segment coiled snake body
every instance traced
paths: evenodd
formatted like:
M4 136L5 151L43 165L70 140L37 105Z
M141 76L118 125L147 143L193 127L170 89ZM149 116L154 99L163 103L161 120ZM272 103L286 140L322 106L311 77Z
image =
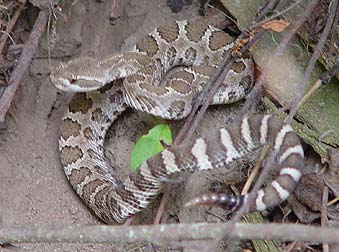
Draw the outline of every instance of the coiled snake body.
M225 33L208 25L186 21L179 21L169 25L158 28L140 41L132 52L116 54L100 61L90 58L80 58L58 66L51 73L52 84L61 89L78 92L71 101L63 118L59 143L62 163L66 176L77 193L95 214L106 223L121 223L128 217L144 209L159 193L164 181L171 174L185 171L191 172L222 167L237 159L249 154L266 144L270 144L271 150L277 153L277 165L280 169L280 174L275 180L257 193L254 204L250 205L250 210L262 210L277 205L293 191L301 175L300 170L304 163L304 153L298 138L290 126L268 115L259 115L242 118L239 125L227 129L223 128L212 132L208 138L197 138L188 146L177 149L168 148L142 164L136 172L130 175L121 183L109 171L103 151L104 138L107 130L113 121L129 106L163 118L179 119L185 117L190 111L194 97L200 92L217 64L221 62L224 54L233 47L233 40ZM250 89L253 82L253 63L251 59L241 58L234 65L213 99L213 104L230 103L242 99ZM247 195L241 197L214 194L196 198L187 204L220 203L224 208L234 210L247 200ZM169 77L165 86L163 78L167 71L177 65L190 66L176 71ZM112 85L105 85L113 81Z

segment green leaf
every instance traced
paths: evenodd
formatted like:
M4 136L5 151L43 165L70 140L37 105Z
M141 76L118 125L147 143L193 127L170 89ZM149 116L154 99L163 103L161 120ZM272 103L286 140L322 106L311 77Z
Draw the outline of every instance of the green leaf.
M130 165L131 171L133 172L145 161L151 157L161 152L165 147L160 143L162 142L168 145L172 145L172 138L170 129L167 124L159 124L150 130L148 134L141 136L135 145L132 151Z

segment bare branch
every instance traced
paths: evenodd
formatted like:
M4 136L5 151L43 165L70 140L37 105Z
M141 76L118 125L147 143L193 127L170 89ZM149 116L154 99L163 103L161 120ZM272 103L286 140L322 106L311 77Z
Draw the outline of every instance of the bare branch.
M267 22L268 22L276 18L281 16L289 11L301 3L304 0L298 0L293 3L294 4L289 5L286 9L282 10L271 16L270 16L264 20L263 20L256 25L259 26L260 26Z
M82 226L67 226L63 225L57 226L34 226L4 227L0 228L0 244L17 243L43 243L47 242L58 243L102 243L125 242L138 242L145 241L160 244L166 244L173 241L212 240L229 230L229 226L233 223L195 223L191 224L165 224L149 226L110 226L104 225ZM317 227L298 224L253 224L235 223L232 233L228 234L228 239L235 240L274 240L293 241L293 240L335 244L339 244L339 229Z
M4 92L0 100L0 122L4 122L5 115L10 106L11 102L14 97L17 90L23 78L23 76L31 61L37 48L39 40L41 36L45 29L48 18L48 12L49 11L45 10L40 11L32 30L28 39L23 49L18 63L15 68L11 74L11 78L10 78L8 86Z
M327 186L325 186L323 190L322 201L321 219L321 225L322 227L326 227L327 225L327 220L328 222L327 215L327 208L328 198L329 190ZM329 247L327 243L323 244L323 251L325 252L329 252Z

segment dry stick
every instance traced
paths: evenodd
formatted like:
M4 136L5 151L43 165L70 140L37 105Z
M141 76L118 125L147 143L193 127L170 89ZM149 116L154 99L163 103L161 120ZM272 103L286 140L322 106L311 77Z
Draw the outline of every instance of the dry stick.
M256 10L257 15L256 17L251 24L250 23L249 30L250 30L255 27L256 27L258 23L262 20L263 20L264 16L266 16L269 12L273 11L275 7L280 1L281 0L267 0L261 7L260 5L257 11Z
M126 242L142 242L146 241L158 244L166 245L167 242L174 241L208 241L212 240L221 233L229 229L230 223L191 223L187 224L170 224L134 226L110 226L106 225L74 226L61 225L57 226L44 225L8 227L0 227L0 244L17 243L45 243L49 242L56 243L103 243ZM291 241L295 240L309 242L313 242L335 244L339 244L339 229L333 228L326 228L296 224L254 224L236 223L231 234L227 237L231 240L276 240Z
M329 48L327 56L328 55L332 55L335 48L334 47L335 42L334 42L336 38L337 40L336 31L337 31L335 27L337 26L335 25L334 26L331 31L329 44ZM339 10L337 7L337 13L336 11L335 17L333 21L333 24L337 24L339 23Z
M230 62L232 59L230 50L226 55L225 58L216 71L210 78L209 82L207 83L205 89L201 93L196 99L192 109L189 116L185 119L185 123L178 133L172 146L173 148L178 147L182 143L184 139L190 139L186 136L188 129L192 128L191 124L193 120L196 113L203 102L205 102L204 97L210 93L209 87L214 83L223 72L227 73L231 66ZM169 197L171 191L171 187L169 186L163 195L155 218L152 224L159 224L163 213L163 211ZM228 70L224 68L228 65Z
M302 97L303 96L306 85L309 81L309 79L316 63L319 57L326 40L333 25L333 21L335 17L336 11L337 13L338 4L339 0L334 0L330 10L328 18L324 29L322 33L318 43L316 49L312 55L302 81L300 84L294 99L292 103L290 112L286 121L286 122L290 124L297 110L298 104Z
M246 213L249 206L253 201L257 192L262 185L271 167L274 162L274 158L276 153L272 153L268 159L249 195L247 202L239 209L231 220L231 224L229 228L225 234L220 233L217 237L215 241L217 242L221 241L225 237L229 237L233 231L233 228L240 219L242 215ZM305 21L307 17L311 14L313 10L317 5L319 0L315 0L309 4L303 14L299 19L294 26L282 40L279 45L275 51L274 55L282 54L290 40L296 32L301 26ZM247 99L243 109L250 107L250 102L253 102L253 100L258 100L256 98L262 89L263 82L267 76L267 71L268 70L264 71L256 82L253 90L250 95L250 99ZM267 67L270 63L270 60L267 65Z
M322 199L322 203L321 220L321 227L326 227L327 225L327 211L328 195L329 191L327 186L325 186L323 192ZM323 246L323 252L329 252L329 247L327 243L324 243Z
M187 137L187 132L191 129L192 132L192 123L196 115L196 114L203 102L207 102L206 99L206 95L208 95L209 97L210 92L210 88L214 82L215 83L218 80L220 75L224 75L225 76L228 71L231 67L231 64L233 64L233 59L231 55L231 51L229 51L226 55L225 59L223 61L219 66L215 73L211 76L203 92L199 94L194 103L194 105L192 109L190 114L186 120L185 118L185 122L183 126L179 132L175 140L174 145L178 145L184 141L185 139L189 139L188 135ZM205 112L200 111L200 114L203 114Z
M312 86L302 98L298 104L297 107L297 111L301 105L312 95L316 90L324 84L328 84L334 76L338 73L339 69L339 59L334 66L329 70L323 73L319 76L319 78ZM337 8L338 12L336 15L339 15L339 8Z
M202 105L198 113L194 119L189 130L188 131L186 135L186 139L190 139L202 118L213 98L213 96L216 92L226 76L233 64L235 59L233 57L230 62L223 70L223 71L208 91L208 95L206 100L206 97L205 100ZM240 54L242 54L246 52L262 35L265 31L266 30L260 29L252 39L240 50Z
M191 129L192 133L195 129L192 125L192 122L199 108L203 102L205 102L204 98L210 93L209 87L219 79L218 77L223 73L224 77L231 67L233 63L233 59L231 55L231 50L226 54L225 58L216 71L211 77L204 90L196 99L193 107L190 114L186 120L185 118L185 123L178 133L172 146L173 147L177 147L183 143L184 139L188 139L191 138L187 136L187 132ZM170 194L171 188L169 187L164 193L162 199L155 218L152 224L159 224L166 203L168 199ZM218 86L222 83L214 85ZM204 114L201 111L200 114Z
M319 78L315 83L307 92L302 98L297 105L297 110L299 109L302 104L304 104L305 101L308 100L311 95L322 85L322 82Z
M10 33L13 29L21 13L25 6L26 2L26 0L25 0L21 3L19 3L19 8L18 8L13 16L10 21L6 28L6 29L5 33L1 36L0 41L0 54L1 54L5 46Z
M182 142L183 144L184 139L190 139L187 136L187 131L191 130L192 133L196 128L192 127L192 122L197 111L204 100L205 95L209 92L208 88L212 85L212 83L216 82L220 74L227 72L231 67L232 61L231 52L228 52L225 58L213 76L211 76L210 80L207 84L205 90L197 98L190 114L186 120L183 126L176 137L172 147L178 147ZM164 193L159 207L155 218L152 224L159 224L166 203L168 199L170 194L171 188L169 187ZM203 112L199 113L203 115ZM227 65L227 70L226 68Z
M9 81L9 85L4 92L0 100L0 122L4 122L5 115L10 106L11 102L14 97L17 90L23 78L23 76L31 61L32 57L33 57L38 45L39 39L44 31L47 23L48 17L48 12L45 10L41 10L37 18L29 37L24 46L18 63L12 73L11 72L11 77Z
M265 145L261 152L259 157L257 160L255 165L253 169L244 186L243 187L241 194L242 195L247 194L249 190L252 183L259 172L261 162L262 162L267 154L268 151L270 146L269 145Z
M167 189L163 194L159 207L157 211L156 216L153 221L153 224L159 224L161 220L163 212L165 208L167 202L169 198L171 191L171 187L170 184L167 188Z
M293 250L291 249L295 249L294 248L299 241L296 241L292 242L289 246L287 250L282 250L285 252L289 252Z
M304 15L303 21L301 18L297 25L293 28L288 36L285 36L277 48L275 53L273 57L272 56L273 59L282 55L283 51L285 50L288 43L292 38L294 34L301 26L306 19L308 17ZM319 83L316 83L314 87L310 92L305 95L306 97L299 102L299 104L297 104L297 108L302 105L303 102L319 87ZM285 107L280 109L275 113L279 114L281 112L285 112L287 109L285 105ZM315 1L314 4L317 5L319 1Z
M196 100L190 114L186 120L183 126L179 132L172 146L173 147L177 147L183 142L184 138L189 139L187 136L187 130L192 129L191 124L194 117L197 111L204 100L203 101L204 97L205 96L199 95ZM213 76L211 76L210 80L207 84L205 89L201 94L206 94L204 93L208 92L208 88L215 82L223 71L223 70L227 73L230 68L231 68L231 64L230 63L232 59L231 54L231 52L228 52L225 59L224 60L218 68L216 72ZM155 218L152 224L156 224L160 223L161 218L165 205L166 204L170 194L171 190L170 186L164 193L159 207ZM228 66L228 69L225 69L226 66Z
M257 26L260 26L276 18L281 16L289 11L301 3L304 0L298 0L296 1L292 4L290 5L285 9L271 16L270 16L257 24Z
M197 98L194 106L190 115L178 135L178 140L182 143L191 139L194 132L202 118L212 100L214 95L225 78L228 72L231 68L234 62L235 58L231 54L231 52L229 52L224 60L218 68L216 72L210 78L207 84L205 89ZM261 28L252 39L240 50L240 54L244 53L258 40L265 31ZM239 39L242 39L245 35L243 34L239 36Z
M338 202L339 201L339 197L337 197L333 199L327 203L327 206L330 206Z

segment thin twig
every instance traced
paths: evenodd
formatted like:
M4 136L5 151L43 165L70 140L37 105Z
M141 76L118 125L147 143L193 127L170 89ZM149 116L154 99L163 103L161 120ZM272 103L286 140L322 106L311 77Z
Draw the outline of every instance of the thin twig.
M332 28L330 36L329 44L329 48L327 54L328 55L333 55L333 51L335 50L334 46L336 42L337 37L336 35L337 31L336 27L338 26L334 25L334 28ZM337 8L337 13L336 11L335 17L333 21L333 24L338 24L339 18L339 8ZM330 4L331 6L331 3Z
M248 193L249 189L252 184L252 183L257 175L259 171L261 162L262 162L267 154L267 153L269 149L269 145L265 145L260 154L259 158L258 158L254 167L243 188L241 194L243 195L247 193Z
M17 90L23 78L23 76L31 61L32 57L33 57L38 45L39 39L44 31L48 20L48 12L45 10L41 10L38 16L31 32L27 41L24 46L20 57L18 63L15 68L11 74L11 78L10 78L8 86L4 92L0 100L0 122L4 122L5 115L10 106L11 102L14 97Z
M304 0L298 0L293 3L294 4L289 5L286 9L282 10L271 16L270 16L267 18L258 23L257 26L258 27L276 18L281 16L289 11L301 3Z
M297 111L305 101L308 100L311 95L322 85L322 82L319 78L315 83L307 92L302 98L297 105L297 109L296 107Z
M334 0L330 10L328 18L325 27L317 44L316 50L313 53L308 65L302 81L300 84L292 103L290 112L286 120L287 123L291 123L292 120L297 110L297 105L303 96L306 85L309 81L311 74L323 48L324 45L333 25L333 21L338 7L338 0Z
M298 242L299 241L296 241L292 242L287 250L284 250L284 252L288 252L292 251L292 248L293 250L295 246Z
M0 244L17 243L102 243L127 242L151 242L157 244L165 244L172 241L211 240L228 230L231 223L191 223L187 224L170 224L135 226L114 226L102 225L80 226L67 226L63 225L55 226L48 225L43 226L33 225L29 226L5 227L0 227ZM334 228L326 228L297 224L255 224L235 223L232 233L229 234L228 239L233 240L260 240L307 241L311 242L339 244L339 230Z
M214 95L225 78L228 72L231 68L234 62L235 58L231 54L231 52L229 52L223 61L219 66L217 70L210 78L206 85L205 89L197 98L195 102L190 115L185 121L184 125L178 134L178 139L181 140L181 143L189 141L202 118L212 100ZM240 55L241 54L245 53L262 35L265 30L261 29L256 34L240 51ZM246 36L243 32L238 39L242 39Z
M164 210L169 197L171 192L171 187L172 186L168 185L167 189L163 194L156 216L153 221L153 224L159 224L161 220L162 216Z
M337 197L327 203L327 206L330 206L338 202L339 201L339 197Z
M231 54L230 50L225 57L225 58L216 71L210 78L207 84L206 85L205 90L197 97L195 101L191 112L189 116L185 120L185 122L183 126L179 132L175 140L174 144L178 144L182 143L185 139L189 139L188 132L189 131L193 132L195 129L192 125L195 117L198 115L196 114L200 107L203 103L204 102L208 102L208 100L206 101L206 95L210 95L210 89L211 85L217 81L221 75L225 76L228 71L231 67L231 65L234 61L231 55ZM206 111L200 111L201 116Z
M328 84L334 76L338 73L339 69L339 59L334 66L329 70L325 72L320 75L318 80L315 83L307 92L302 98L299 102L296 109L297 111L303 103L304 104L305 101L308 100L315 91L324 84ZM339 12L339 8L337 8L337 12L336 16Z
M327 211L328 195L329 191L327 186L325 186L323 191L322 200L321 220L321 225L322 227L326 227L327 225ZM327 243L324 243L323 246L323 252L329 252L329 247Z
M280 0L268 0L261 6L259 6L259 7L256 13L257 13L257 15L256 17L250 25L248 29L255 28L258 23L262 21L267 14L273 10L274 10L275 6L279 3Z

